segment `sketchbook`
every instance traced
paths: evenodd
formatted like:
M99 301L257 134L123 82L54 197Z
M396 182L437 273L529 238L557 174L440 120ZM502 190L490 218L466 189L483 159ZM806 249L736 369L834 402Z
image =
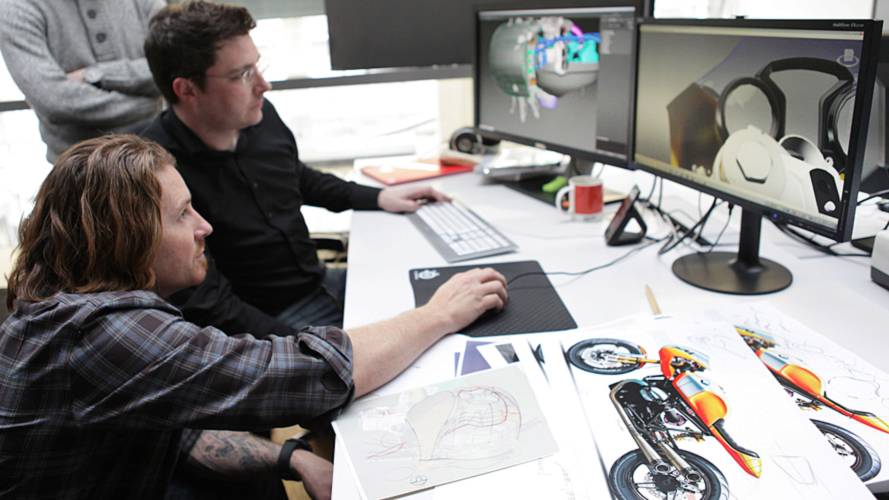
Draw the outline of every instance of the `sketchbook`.
M474 162L463 160L424 159L415 161L404 160L394 163L386 163L379 165L369 165L361 168L362 173L385 185L389 186L463 173L472 172L475 166Z

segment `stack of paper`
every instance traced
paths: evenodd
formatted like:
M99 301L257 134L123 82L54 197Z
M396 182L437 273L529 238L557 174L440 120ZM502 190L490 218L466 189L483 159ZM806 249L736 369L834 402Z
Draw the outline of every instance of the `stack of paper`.
M561 498L565 499L632 498L870 498L865 482L876 492L889 487L889 470L883 470L881 457L889 456L889 376L811 329L765 304L748 305L702 313L694 318L632 317L599 327L550 336L532 349L527 340L480 341L452 335L420 360L420 366L451 359L454 363L434 371L442 376L473 374L382 398L357 401L335 425L366 498L388 497L436 487L423 498Z

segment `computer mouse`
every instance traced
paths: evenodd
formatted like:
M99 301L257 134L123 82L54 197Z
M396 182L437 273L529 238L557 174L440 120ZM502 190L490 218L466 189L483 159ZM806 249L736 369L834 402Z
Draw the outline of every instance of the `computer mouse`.
M481 315L480 315L474 323L477 323L495 319L497 317L503 314L505 310L508 305L505 305L502 309L493 308L486 311Z

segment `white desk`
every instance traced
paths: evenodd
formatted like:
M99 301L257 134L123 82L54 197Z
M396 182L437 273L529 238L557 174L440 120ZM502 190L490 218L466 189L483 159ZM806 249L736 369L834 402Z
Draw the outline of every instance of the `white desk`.
M650 284L664 313L690 313L741 301L765 300L843 345L885 371L889 371L889 292L870 281L870 259L827 257L792 240L764 221L762 225L761 254L786 266L793 274L793 284L786 290L765 296L743 297L708 292L683 283L671 271L672 261L690 250L682 246L658 258L657 243L608 268L580 277L554 276L550 279L580 328L649 310L643 287ZM608 262L626 253L631 247L607 247L602 236L615 206L608 206L602 222L571 222L553 208L500 185L485 185L477 175L465 174L434 180L435 187L460 199L520 246L519 252L471 262L478 263L537 259L545 271L578 271ZM381 212L356 212L353 216L350 239L345 321L346 328L381 320L413 307L413 295L408 278L408 269L448 265L405 217ZM665 210L680 208L694 216L698 214L696 193L669 182L665 186L663 203ZM334 471L334 498L359 498L355 480L346 465L338 446ZM652 182L649 174L608 169L605 175L606 185L627 191L636 182L645 195ZM885 224L888 216L871 209L859 210L859 231L871 232ZM715 213L704 234L713 241L725 221L725 209ZM737 242L740 212L737 208L722 242ZM649 229L656 235L666 234L664 227ZM736 246L727 246L725 250L736 250Z

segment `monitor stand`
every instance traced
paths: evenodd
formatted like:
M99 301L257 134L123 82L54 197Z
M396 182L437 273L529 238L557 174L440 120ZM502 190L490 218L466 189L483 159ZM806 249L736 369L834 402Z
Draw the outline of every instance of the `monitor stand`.
M716 292L741 295L756 295L776 292L786 288L792 283L792 275L786 267L774 261L759 257L759 247L762 217L760 213L744 209L742 213L739 248L737 254L728 252L694 253L679 258L673 263L672 270L682 280L697 287Z

